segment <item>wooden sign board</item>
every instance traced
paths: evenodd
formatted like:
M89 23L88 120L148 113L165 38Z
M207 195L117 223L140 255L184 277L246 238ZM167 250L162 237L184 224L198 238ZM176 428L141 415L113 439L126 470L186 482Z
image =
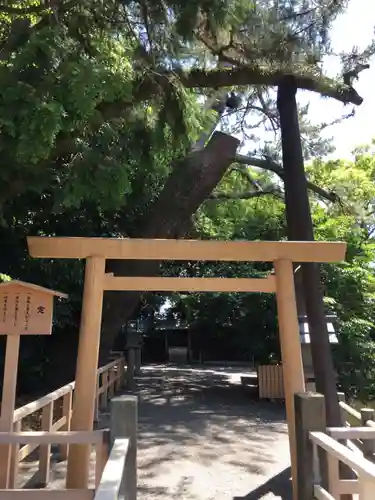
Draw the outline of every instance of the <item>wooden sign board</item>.
M12 281L0 284L0 335L50 335L52 331L53 302L54 296L65 296L64 294L26 283L15 281Z

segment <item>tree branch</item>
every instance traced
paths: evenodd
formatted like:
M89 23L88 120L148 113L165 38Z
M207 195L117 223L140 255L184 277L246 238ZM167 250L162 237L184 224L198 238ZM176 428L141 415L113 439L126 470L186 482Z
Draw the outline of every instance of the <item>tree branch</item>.
M266 170L271 171L278 175L284 181L284 175L283 168L276 162L271 159L265 158L257 158L255 157L238 154L236 156L236 163L253 166ZM307 180L307 185L308 189L314 192L323 198L331 202L337 202L339 199L337 195L333 192L329 192L318 186L314 184Z
M257 181L255 181L247 169L245 169L242 167L231 166L231 171L236 171L244 177L249 183L251 185L258 191L260 191L263 189L262 188Z
M120 118L138 101L144 101L151 98L161 97L167 93L169 89L179 81L187 88L210 88L217 89L223 87L259 85L277 86L289 70L267 70L256 66L252 68L215 69L210 71L202 70L193 70L189 72L180 71L176 72L158 72L150 70L148 74L140 80L133 83L133 95L127 100L100 103L97 108L102 117L101 123ZM361 104L363 100L352 87L338 83L328 78L298 75L297 69L294 75L296 84L298 88L309 90L345 103ZM51 154L50 160L69 152L74 144L74 138L65 135L57 138L56 147Z
M362 104L363 100L353 87L326 77L321 77L310 74L303 74L299 68L266 68L254 65L253 69L249 67L219 69L208 71L197 69L192 70L189 72L181 72L177 75L185 87L190 88L211 88L254 85L278 86L286 75L289 74L294 76L297 88L307 90L321 94L323 96L332 98L345 103L352 103L356 105Z
M211 200L215 200L219 201L226 200L246 200L254 198L258 198L265 195L273 195L280 199L284 201L284 197L280 190L275 187L274 187L260 191L252 191L237 193L226 193L224 192L212 193L209 198Z

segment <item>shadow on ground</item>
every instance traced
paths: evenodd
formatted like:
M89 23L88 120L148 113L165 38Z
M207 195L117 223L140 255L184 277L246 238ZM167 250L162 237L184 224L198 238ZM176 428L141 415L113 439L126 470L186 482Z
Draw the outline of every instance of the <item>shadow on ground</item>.
M287 498L279 495L267 496L270 490L261 496L247 496L248 492L256 489L288 466L289 452L283 405L255 401L241 381L240 370L161 366L145 367L137 381L137 393L139 397L139 473L140 495L160 499L182 498L191 499L231 499L236 496L249 500L257 498Z
M282 500L292 500L292 486L290 478L291 472L290 466L275 476L271 478L263 484L258 487L254 490L250 492L246 495L241 497L234 497L234 500L258 500L264 498L267 494L271 494L278 498Z

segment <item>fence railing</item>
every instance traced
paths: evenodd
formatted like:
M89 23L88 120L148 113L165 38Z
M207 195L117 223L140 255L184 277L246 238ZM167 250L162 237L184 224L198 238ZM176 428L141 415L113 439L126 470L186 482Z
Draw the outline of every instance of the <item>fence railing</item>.
M137 421L138 419L137 396L124 395L115 398L111 401L110 424L111 439L113 443L109 457L102 474L100 483L96 490L94 500L116 500L121 497L127 500L136 500L137 496Z
M283 369L282 365L259 365L257 370L258 374L258 381L259 399L284 399L284 392Z
M27 404L15 410L13 422L13 433L1 433L3 442L6 446L5 434L9 437L8 444L12 446L11 460L8 481L8 487L11 489L15 488L20 463L38 448L38 483L46 486L49 482L51 453L51 444L60 444L60 460L66 460L68 456L69 440L49 442L48 438L43 438L39 443L38 438L45 435L53 437L58 430L61 440L64 432L69 432L70 428L75 382L71 382L45 396ZM107 409L108 399L112 397L124 382L125 362L124 357L120 357L99 368L97 374L97 392L95 418L99 418L99 409ZM38 428L41 432L24 433L26 419L36 415L40 416ZM29 439L23 441L18 439L21 434Z
M99 485L108 456L109 430L101 430L99 431L88 431L48 432L42 431L16 432L12 433L0 432L0 445L8 444L17 446L24 444L42 448L49 447L53 444L58 444L68 446L71 444L89 444L95 446L95 485ZM33 500L39 498L40 493L42 494L41 498L48 498L48 500L54 500L58 498L69 500L82 500L94 497L94 490L59 490L58 494L55 490L15 489L11 490L0 490L0 498L18 499Z
M327 428L326 423L325 401L323 395L312 393L295 394L295 422L298 463L298 478L297 482L298 498L314 498L318 500L340 500L342 495L354 495L361 500L375 499L375 464L367 458L373 459L373 443L375 443L375 422L366 418L374 414L370 410L358 412L342 401L339 406L345 411L344 418L348 413L352 418L356 417L359 424L363 423L366 425L350 427L343 418L343 427Z
M363 408L359 411L356 410L349 405L341 397L340 405L342 412L344 425L348 428L369 427L375 428L375 413L374 409L367 408ZM348 446L352 451L356 452L360 451L367 459L374 461L375 459L375 441L367 439L365 439L357 433L355 433L355 438L347 437L348 441Z
M314 495L317 500L340 500L342 494L359 494L359 500L373 500L375 497L375 465L365 458L360 456L345 446L326 434L321 432L309 432L310 439L314 445L314 462L318 463L318 447L322 449L327 453L328 477L328 484L326 488L317 481L314 485ZM351 429L337 428L335 429L330 429L332 436L342 439L353 437L360 437L364 438L365 434L360 432L354 433ZM357 475L357 479L340 479L340 462L345 464L355 471ZM367 434L371 438L375 437L375 430L369 429L373 435Z

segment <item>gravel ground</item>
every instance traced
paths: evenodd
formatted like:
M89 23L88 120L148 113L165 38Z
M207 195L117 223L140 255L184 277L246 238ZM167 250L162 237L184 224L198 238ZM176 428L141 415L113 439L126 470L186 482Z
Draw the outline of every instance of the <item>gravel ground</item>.
M187 500L278 499L289 500L291 496L289 478L289 457L288 438L283 409L279 404L255 402L240 381L241 373L239 369L223 369L176 368L159 366L144 368L139 381L139 498L162 500L182 499Z
M291 500L289 473L289 460L288 437L282 405L256 402L246 386L241 384L241 369L228 367L200 368L162 366L142 367L142 375L138 378L139 414L138 468L139 499L152 500L267 500L275 499ZM66 463L53 461L49 488L56 489L64 488ZM21 464L18 487L23 487L38 465L32 460ZM108 426L108 415L103 414L98 428ZM32 481L27 487L33 487Z

